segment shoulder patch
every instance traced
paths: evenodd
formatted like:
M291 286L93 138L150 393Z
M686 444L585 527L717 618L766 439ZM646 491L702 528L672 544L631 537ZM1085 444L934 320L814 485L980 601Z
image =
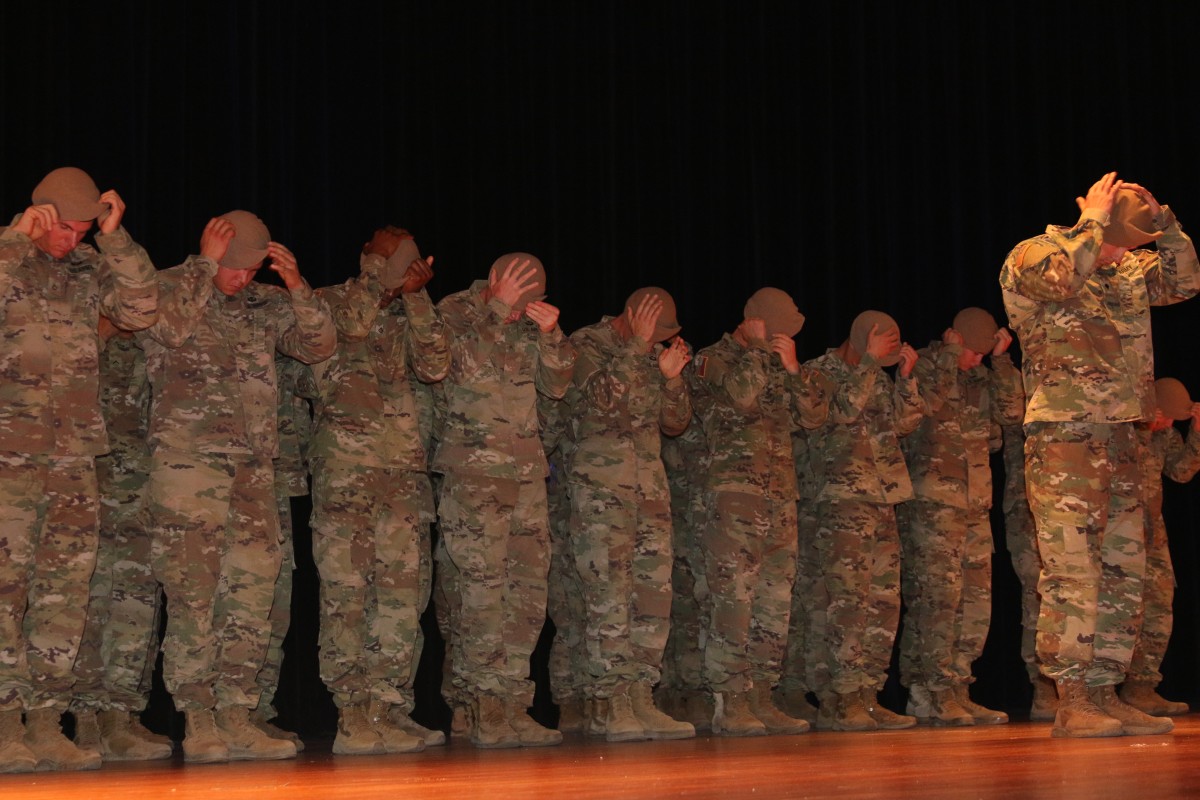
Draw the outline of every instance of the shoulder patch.
M702 378L705 377L708 360L707 356L698 354L694 357L693 362L697 375Z

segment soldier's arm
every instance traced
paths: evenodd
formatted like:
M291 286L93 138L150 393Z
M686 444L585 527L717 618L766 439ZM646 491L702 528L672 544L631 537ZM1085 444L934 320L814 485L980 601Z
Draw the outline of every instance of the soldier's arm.
M339 286L316 290L328 303L338 335L350 339L361 340L367 337L379 313L384 290L379 278L379 273L385 262L379 254L364 255L360 259L360 274L349 279Z
M728 363L715 355L708 357L704 377L713 388L716 394L724 397L735 408L741 411L752 410L768 379L767 368L771 353L763 346L752 345L746 349L734 363Z
M874 391L876 381L882 374L874 357L864 353L858 366L848 366L848 377L837 384L830 398L828 420L833 423L844 424L856 421L861 415L869 402Z
M1178 430L1173 427L1165 430L1169 437L1164 462L1163 473L1172 480L1181 483L1189 482L1200 469L1200 435L1193 426L1189 426L1186 440L1181 436Z
M1019 424L1023 420L1025 409L1025 400L1021 374L1013 362L1008 352L991 356L991 367L989 371L989 392L991 396L992 414L993 421L1001 426Z
M584 329L571 335L570 341L576 351L576 359L572 376L572 382L589 406L603 410L611 410L614 405L614 398L622 394L622 387L619 379L610 368L612 360L591 338Z
M28 236L9 227L0 231L0 297L7 295L11 288L16 271L28 255L32 252L34 245Z
M1144 250L1133 251L1133 255L1142 263L1151 305L1167 305L1189 299L1200 292L1200 264L1194 244L1188 235L1183 232L1171 209L1163 205L1154 220L1154 227L1164 233L1156 243L1156 251Z
M98 233L94 239L103 256L99 272L100 284L100 311L118 327L127 330L143 330L152 325L158 316L159 286L155 267L144 249L134 241L122 226L110 233Z
M680 375L664 380L659 419L659 426L661 433L667 436L678 436L687 428L691 421L693 414L693 410L686 380Z
M800 370L796 375L789 375L788 381L793 400L793 418L800 427L811 430L821 427L830 416L830 404L836 387L821 371L802 364Z
M212 280L217 270L217 263L206 256L194 255L188 258L181 267L159 277L159 296L157 321L145 331L149 337L165 347L177 348L190 339L204 314L209 300L215 288Z
M1045 236L1023 242L1009 254L1001 279L1002 288L1037 301L1062 301L1075 295L1095 271L1102 238L1102 221L1093 215L1100 212L1089 209L1072 228L1065 231L1048 232Z
M324 300L319 297L305 281L297 288L287 293L288 299L286 307L279 303L285 325L280 324L283 329L276 344L277 350L307 364L314 364L329 358L336 348L337 336L332 314Z
M922 351L922 357L918 358L912 374L916 377L924 413L931 414L941 410L956 387L958 375L958 359L962 352L962 346L958 344L943 344L938 353L936 360L927 357L928 351Z
M895 380L894 401L895 417L894 424L897 435L903 437L913 432L919 425L924 415L924 402L921 397L918 380L914 372L907 377L898 375Z
M406 334L409 346L405 348L408 355L409 365L420 381L431 383L444 379L449 372L451 361L449 337L445 323L437 312L431 299L425 289L401 294L408 323Z
M553 399L562 399L570 386L576 359L576 351L559 326L555 326L550 332L538 331L538 359L535 372L535 387L541 393Z

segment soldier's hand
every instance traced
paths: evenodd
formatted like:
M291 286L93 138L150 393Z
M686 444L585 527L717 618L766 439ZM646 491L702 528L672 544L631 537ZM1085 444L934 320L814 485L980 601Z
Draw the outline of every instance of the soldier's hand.
M1161 209L1161 205L1147 189L1138 184L1130 182L1123 182L1124 188L1133 190L1139 194L1148 205L1153 215L1157 216Z
M908 343L903 343L899 349L899 374L904 377L908 377L912 372L917 362L919 357L915 349L911 347Z
M872 328L867 337L866 350L876 361L882 362L892 355L900 346L900 334L898 328L893 327L881 333L877 322Z
M268 247L269 269L275 272L280 276L288 290L292 291L304 285L303 279L300 274L295 256L288 248L276 242L269 242Z
M796 344L794 339L782 333L777 333L771 336L770 343L771 350L780 356L781 361L786 371L793 375L798 374L800 365L796 355Z
M230 243L236 234L236 228L229 220L215 216L206 225L200 240L200 254L218 263L226 254Z
M528 258L522 262L515 256L509 263L498 275L494 268L489 275L489 287L493 295L502 302L510 306L514 306L522 295L539 287L539 283L536 279L536 269L530 266L531 262Z
M32 240L37 240L46 234L59 223L58 213L54 204L47 204L33 205L27 208L13 226L14 230L23 233Z
M116 191L110 189L100 195L100 202L108 205L110 210L106 212L102 212L98 220L100 232L106 234L114 233L120 227L126 208L125 203Z
M400 289L400 293L415 293L425 286L433 276L432 265L434 261L433 256L428 256L423 259L414 259L407 268Z
M658 364L661 372L665 378L670 379L677 377L692 358L690 351L685 341L676 336L669 346L662 349L658 356Z
M758 318L745 318L741 324L741 328L743 336L748 342L755 343L761 342L766 343L767 337L765 320Z
M543 301L530 301L525 308L525 315L536 324L539 330L544 333L548 333L554 330L560 313L558 308Z
M1110 214L1118 191L1122 188L1123 182L1116 179L1116 171L1107 173L1090 188L1086 197L1077 197L1076 201L1081 212L1087 209L1094 209L1101 212L1106 217Z
M658 320L663 309L662 299L654 295L646 295L641 298L636 309L630 308L625 309L627 320L634 335L638 336L646 342L646 353L654 341L654 334Z
M373 235L371 240L364 245L363 250L364 255L378 254L386 260L394 253L404 239L413 237L405 230L392 225L388 225L383 228L376 230Z
M1200 431L1200 402L1192 403L1191 414L1192 422L1191 427L1193 431Z
M964 341L962 334L953 328L951 327L945 330L942 336L943 343L947 345L962 345Z
M1009 348L1013 340L1012 334L1004 327L1000 327L994 336L995 344L991 352L992 356L998 356L1004 354Z

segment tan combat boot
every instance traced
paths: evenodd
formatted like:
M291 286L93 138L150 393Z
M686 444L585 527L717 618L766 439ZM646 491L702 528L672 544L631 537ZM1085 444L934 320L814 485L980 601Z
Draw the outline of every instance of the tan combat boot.
M770 687L765 684L755 684L748 693L749 709L752 715L763 724L768 734L775 735L786 735L806 733L809 729L809 723L802 719L794 718L784 713L774 705Z
M74 742L76 746L82 750L89 750L99 753L103 757L103 748L98 715L95 710L88 709L72 712L75 719L75 729Z
M604 734L606 741L615 742L644 741L649 738L640 721L634 712L632 701L628 688L621 688L605 701L607 712L604 722Z
M0 711L0 773L22 773L35 771L37 766L37 758L24 743L25 730L22 720L22 712L20 707L5 711Z
M818 701L817 716L815 724L816 729L824 731L829 730L834 730L837 708L837 695L832 693L823 692L818 694Z
M663 740L693 738L696 733L694 726L688 722L676 720L655 706L650 685L644 682L639 682L631 685L629 692L633 713L648 738L652 740Z
M155 733L147 729L142 723L140 719L140 712L131 711L129 715L129 726L134 735L144 740L159 744L164 744L174 749L174 743L170 737L165 735Z
M1091 699L1082 678L1065 678L1058 681L1059 702L1051 734L1054 738L1088 738L1118 736L1122 734L1122 723L1099 708Z
M391 704L382 701L376 698L372 698L367 707L367 719L369 724L379 737L383 744L386 752L394 754L419 752L424 750L425 745L422 739L407 732L395 724L390 717Z
M1049 721L1055 719L1058 705L1058 698L1055 682L1045 676L1039 675L1033 682L1033 698L1030 711L1030 721Z
M471 708L466 705L454 705L452 709L451 735L457 735L461 736L468 735L473 727L472 712Z
M705 691L691 689L679 690L678 697L678 707L679 715L683 720L692 724L694 729L698 732L711 730L711 724L714 712L711 694Z
M895 713L880 704L878 700L877 691L864 686L861 691L864 706L870 717L876 721L879 729L884 730L899 730L914 727L917 723L916 717L912 715L903 715Z
M750 711L748 692L721 692L715 694L715 709L712 725L713 734L727 736L759 736L767 734L767 726Z
M495 695L481 694L476 701L473 713L473 723L469 740L477 747L487 749L512 748L522 746L519 734L513 728L507 718L503 702Z
M1092 701L1102 712L1120 722L1123 735L1151 735L1168 733L1174 729L1174 722L1168 717L1151 716L1120 699L1116 692L1115 686L1109 685L1091 689L1089 693Z
M339 710L339 719L336 736L332 748L333 753L339 755L377 755L386 753L385 745L379 735L369 723L365 703L353 703L342 706Z
M255 712L250 715L251 724L258 728L260 731L271 738L283 740L292 742L298 753L304 750L305 746L299 735L294 732L285 730L278 727L269 720L258 713Z
M99 769L101 762L101 757L98 751L79 748L64 736L60 725L61 713L55 708L44 708L27 712L24 743L37 759L38 770L86 770Z
M972 701L969 695L969 689L967 684L957 684L954 688L954 696L960 706L973 718L974 724L983 725L1004 724L1009 722L1009 716L1004 712L988 708Z
M405 713L401 706L393 706L390 712L391 721L397 727L411 735L421 739L426 747L444 745L446 741L446 737L443 731L424 727L411 718L409 714Z
M561 731L543 726L528 715L526 706L518 702L506 701L505 706L506 717L510 726L517 733L521 747L538 747L559 745L563 740L563 735Z
M777 707L789 716L804 720L811 725L815 725L819 709L808 700L806 692L801 689L788 691L778 688L774 694L774 701Z
M610 704L607 699L595 698L585 700L584 706L586 717L586 722L584 730L586 735L594 737L606 737L607 718Z
M182 744L185 763L217 763L229 761L229 749L216 730L212 709L189 709L185 712L185 737Z
M1188 714L1190 709L1187 703L1167 700L1156 691L1156 686L1152 683L1130 680L1126 680L1121 689L1119 695L1121 700L1147 714L1155 716L1174 716Z
M925 719L920 719L921 723L937 726L962 727L975 725L974 717L959 704L953 688L948 687L941 689L929 688L930 706L930 716Z
M104 761L144 761L166 759L172 755L172 745L149 741L139 737L130 725L130 714L126 710L108 709L98 713L98 727L101 739L101 754Z
M577 733L583 731L587 721L584 708L586 702L579 698L565 698L558 703L559 717L557 728L564 733Z
M847 731L852 732L877 730L879 726L875 720L868 712L862 700L862 695L861 691L836 694L835 713L831 729L837 731Z
M293 758L297 755L296 747L291 741L271 738L250 722L249 709L243 706L232 706L218 709L214 716L218 732L228 748L230 760L273 760Z

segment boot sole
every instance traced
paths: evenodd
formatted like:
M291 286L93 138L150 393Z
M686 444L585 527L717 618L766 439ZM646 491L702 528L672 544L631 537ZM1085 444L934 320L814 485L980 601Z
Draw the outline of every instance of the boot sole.
M629 731L631 732L613 734L605 733L600 735L604 736L605 740L609 742L616 743L639 741L646 741L650 738L644 732L638 731Z
M1121 735L1129 736L1144 735L1160 735L1170 733L1173 729L1175 725L1165 726L1160 725L1154 726L1124 725L1123 723L1121 731Z
M518 741L504 741L492 743L483 743L472 739L471 744L475 747L481 749L508 749L519 748L522 744Z
M1110 731L1106 730L1094 732L1072 732L1062 728L1054 728L1051 732L1052 738L1105 738L1122 736L1122 729L1118 728L1114 731Z
M676 731L670 732L652 731L646 731L645 737L650 740L677 740L694 738L696 734L694 729L690 731Z

